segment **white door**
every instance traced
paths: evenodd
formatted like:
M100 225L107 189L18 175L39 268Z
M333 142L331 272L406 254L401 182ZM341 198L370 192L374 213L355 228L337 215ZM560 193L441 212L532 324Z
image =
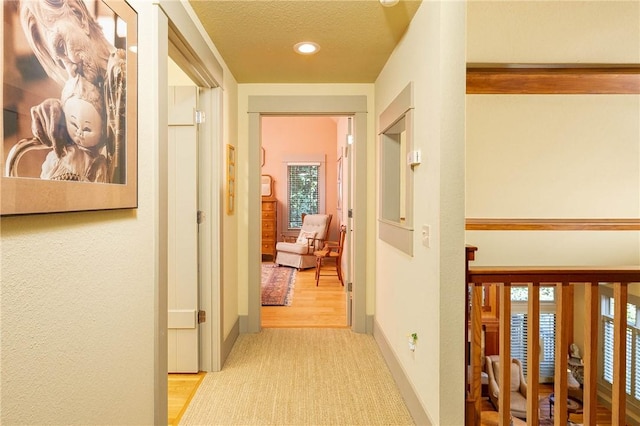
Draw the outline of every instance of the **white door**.
M198 314L198 266L197 183L197 125L195 121L195 113L197 105L197 87L169 87L169 103L168 208L168 372L173 373L194 373L199 371Z

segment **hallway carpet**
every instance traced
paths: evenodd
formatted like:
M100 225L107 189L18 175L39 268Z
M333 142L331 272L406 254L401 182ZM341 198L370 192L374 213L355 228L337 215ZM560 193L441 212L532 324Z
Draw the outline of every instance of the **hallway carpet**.
M358 334L346 329L263 329L260 333L240 335L222 371L206 375L180 423L184 425L410 425L414 424L375 342L371 335Z

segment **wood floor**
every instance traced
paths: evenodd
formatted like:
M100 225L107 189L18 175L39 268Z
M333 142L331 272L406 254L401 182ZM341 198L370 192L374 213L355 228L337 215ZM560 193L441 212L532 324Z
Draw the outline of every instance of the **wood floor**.
M340 328L347 327L346 310L346 292L335 274L335 266L327 264L323 267L322 274L327 274L320 277L319 284L316 288L315 268L297 271L292 306L262 306L261 311L261 325L265 328L276 328L289 327L296 328L319 327Z
M551 384L540 384L539 400L541 401L539 407L541 419L548 419L550 416L548 399L545 398L553 391L553 389ZM597 409L596 420L598 426L608 426L612 425L611 416L611 412L605 406L598 405ZM482 412L491 411L495 411L495 409L488 398L484 397L482 403ZM574 423L581 424L583 423L583 418L582 414L572 414L569 415L568 420ZM482 425L488 425L493 423L489 423L482 422Z
M168 381L168 425L178 425L181 418L206 373L200 372L196 374L169 374Z

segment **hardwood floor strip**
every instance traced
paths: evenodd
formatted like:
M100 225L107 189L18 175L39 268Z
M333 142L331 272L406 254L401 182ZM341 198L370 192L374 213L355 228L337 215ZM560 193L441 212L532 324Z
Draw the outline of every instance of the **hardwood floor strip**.
M336 276L322 275L317 286L315 280L315 268L297 271L292 303L291 306L262 306L261 311L261 326L266 328L347 328L346 309L346 296L344 288ZM335 272L335 265L325 265L326 273Z
M180 420L200 385L206 374L205 372L201 372L194 374L169 374L168 381L168 425L174 426L179 424Z

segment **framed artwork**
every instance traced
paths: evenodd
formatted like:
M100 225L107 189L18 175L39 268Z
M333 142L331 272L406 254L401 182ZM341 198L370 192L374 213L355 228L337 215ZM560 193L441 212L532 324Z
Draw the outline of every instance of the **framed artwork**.
M3 1L4 26L3 31L4 65L2 78L3 106L0 182L1 186L0 215L12 215L131 208L137 208L137 13L123 0L60 0L54 1Z
M343 158L341 155L337 162L337 210L342 210L343 187L342 184L342 168Z
M235 200L235 185L236 187L235 176L236 161L235 154L235 147L227 143L227 189L226 193L227 197L227 214L233 214L234 210Z

